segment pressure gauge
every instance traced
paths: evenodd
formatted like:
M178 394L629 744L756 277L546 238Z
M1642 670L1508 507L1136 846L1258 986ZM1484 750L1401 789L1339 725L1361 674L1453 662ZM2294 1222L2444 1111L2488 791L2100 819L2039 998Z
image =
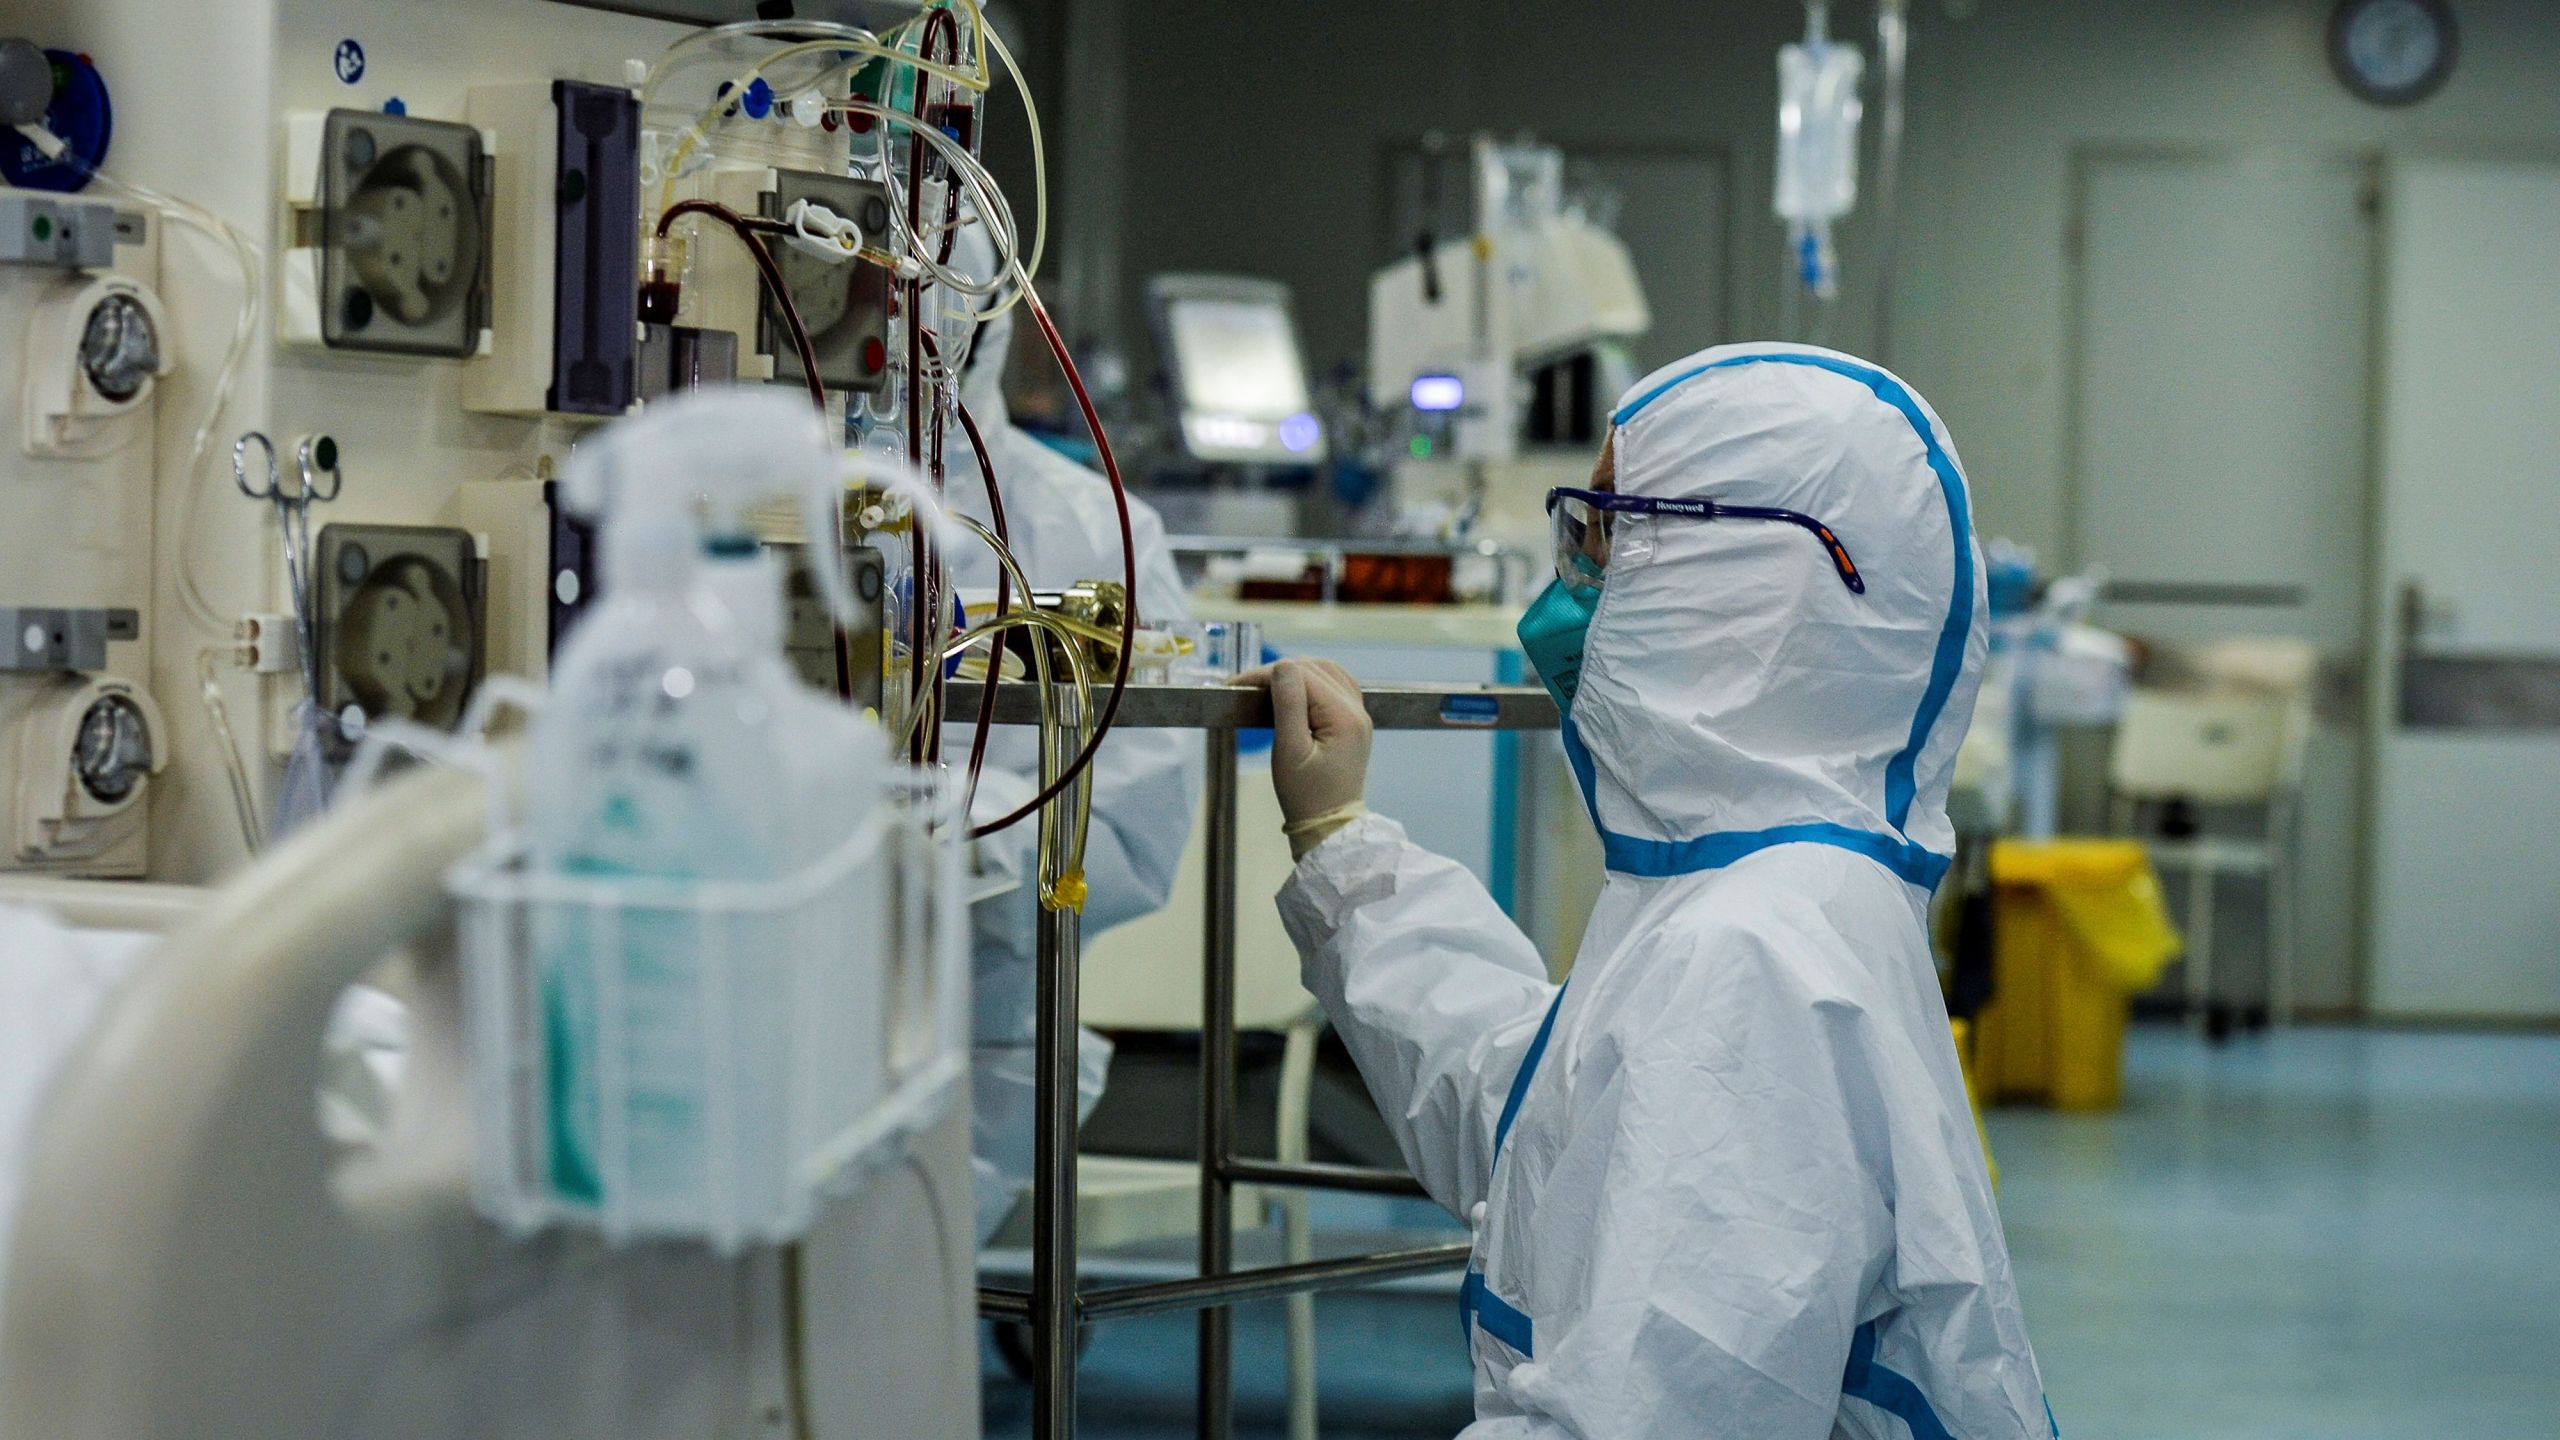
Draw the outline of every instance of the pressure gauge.
M2331 18L2327 40L2331 63L2342 82L2359 97L2376 104L2394 106L2413 104L2435 93L2449 77L2457 56L2460 37L2456 20L2445 0L2341 0Z
M125 695L109 694L93 703L81 718L74 753L74 771L83 789L98 802L111 805L128 798L154 769L149 720L138 706Z
M134 399L165 367L159 335L151 315L131 291L109 291L89 314L79 344L79 362L86 379L102 398L119 404Z

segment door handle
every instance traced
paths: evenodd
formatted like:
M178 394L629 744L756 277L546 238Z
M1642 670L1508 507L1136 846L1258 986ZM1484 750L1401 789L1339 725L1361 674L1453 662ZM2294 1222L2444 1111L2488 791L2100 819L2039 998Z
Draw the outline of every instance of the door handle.
M2414 578L2402 581L2400 593L2399 614L2403 655L2413 657L2424 656L2429 648L2426 642L2430 631L2441 632L2459 622L2459 606L2442 600L2430 600L2422 582Z
M2440 603L2432 607L2420 582L2404 579L2399 592L2400 644L2394 679L2399 722L2403 728L2433 730L2560 731L2560 656L2545 654L2431 654L2423 642L2430 627L2440 628L2458 619L2458 611Z

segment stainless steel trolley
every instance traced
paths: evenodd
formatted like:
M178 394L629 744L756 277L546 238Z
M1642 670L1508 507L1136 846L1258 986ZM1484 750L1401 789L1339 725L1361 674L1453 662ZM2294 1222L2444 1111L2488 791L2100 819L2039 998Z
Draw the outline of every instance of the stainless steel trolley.
M1231 1306L1306 1291L1337 1289L1464 1265L1470 1247L1452 1244L1238 1270L1232 1268L1232 1187L1242 1183L1421 1196L1419 1183L1401 1172L1324 1164L1286 1164L1235 1155L1236 1058L1235 975L1238 731L1271 725L1270 699L1260 690L1131 685L1123 696L1117 726L1201 730L1208 735L1204 988L1198 1151L1201 1160L1199 1277L1083 1290L1076 1285L1077 1024L1080 1011L1080 928L1074 912L1043 912L1039 937L1037 1085L1032 1275L1029 1291L981 1284L980 1314L1029 1326L1035 1440L1065 1440L1075 1434L1077 1331L1087 1321L1188 1309L1199 1311L1198 1436L1224 1440L1231 1434ZM1378 731L1554 730L1559 715L1548 693L1536 686L1390 687L1364 692L1373 724ZM998 723L1037 724L1039 696L1028 683L999 687ZM953 684L946 713L974 715L981 700L978 685Z

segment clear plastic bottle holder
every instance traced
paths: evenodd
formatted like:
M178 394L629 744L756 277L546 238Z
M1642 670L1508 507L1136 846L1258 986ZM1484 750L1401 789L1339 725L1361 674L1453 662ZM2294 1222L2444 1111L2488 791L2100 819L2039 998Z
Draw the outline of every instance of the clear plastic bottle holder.
M851 1191L949 1110L965 1075L968 990L959 847L934 839L932 819L954 803L943 783L901 771L874 812L845 842L795 873L769 882L562 874L531 869L521 831L498 836L447 879L458 904L475 1137L474 1200L485 1215L517 1234L564 1222L594 1228L610 1240L694 1238L725 1252L803 1235L826 1198Z

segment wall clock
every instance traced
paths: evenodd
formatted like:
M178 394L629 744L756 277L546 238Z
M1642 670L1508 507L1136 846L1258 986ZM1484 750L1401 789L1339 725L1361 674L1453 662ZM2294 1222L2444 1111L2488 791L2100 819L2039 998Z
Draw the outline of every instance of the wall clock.
M2328 33L2329 60L2342 82L2359 97L2376 104L2394 106L2413 104L2433 94L2449 77L2457 56L2460 31L2446 0L2341 0L2331 17Z

